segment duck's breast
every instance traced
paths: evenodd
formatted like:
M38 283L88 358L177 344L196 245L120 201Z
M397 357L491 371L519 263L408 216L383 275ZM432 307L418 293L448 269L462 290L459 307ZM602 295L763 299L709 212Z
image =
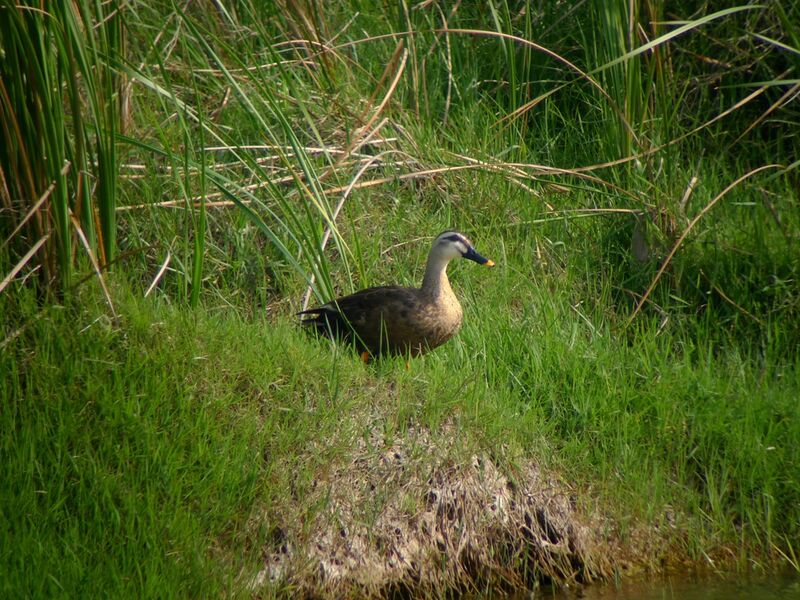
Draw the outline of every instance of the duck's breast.
M404 352L409 350L415 355L440 346L454 336L460 328L462 317L461 306L457 303L432 302L425 299L419 299L416 303L405 307L401 307L399 313L395 315L394 324L396 335L390 335L390 339L398 341L396 351Z

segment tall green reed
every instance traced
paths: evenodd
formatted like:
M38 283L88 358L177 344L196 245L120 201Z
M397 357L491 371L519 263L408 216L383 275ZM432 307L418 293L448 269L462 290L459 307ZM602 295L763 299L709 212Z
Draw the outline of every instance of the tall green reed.
M37 271L41 285L64 291L71 286L77 255L87 251L98 268L113 262L116 245L117 164L116 135L120 123L121 81L111 64L124 54L123 6L116 2L80 2L54 3L4 2L0 9L0 99L0 170L4 184L0 189L0 202L7 216L0 222L0 236L18 270ZM26 251L41 242L41 250L32 256Z
M328 179L339 180L339 169L329 146L318 131L312 107L306 106L311 89L320 84L319 72L326 64L311 51L280 48L275 43L249 53L241 50L252 47L251 39L273 39L276 33L256 17L254 5L243 2L234 13L221 10L208 15L186 11L174 5L171 19L166 20L186 32L180 38L182 51L171 54L169 65L156 55L154 67L126 65L126 73L156 99L162 114L175 114L184 143L184 153L170 146L169 126L158 123L153 127L158 143L129 140L143 150L168 159L172 167L166 172L182 195L181 203L193 224L190 236L195 240L193 268L179 267L185 280L200 282L202 268L197 258L204 252L201 229L205 228L205 200L210 195L235 205L268 241L292 272L306 279L320 299L332 296L334 292L322 241L329 235L348 274L350 252L340 233L335 218L336 211L325 188ZM185 151L193 139L215 149ZM267 65L255 68L250 59L258 52ZM235 127L215 112L233 112ZM310 146L322 148L321 159L311 157ZM225 98L223 107L214 107L207 99ZM315 47L307 40L293 40L294 45ZM224 157L228 162L215 164L214 157ZM199 194L187 193L187 189L204 190ZM168 200L155 206L174 203Z

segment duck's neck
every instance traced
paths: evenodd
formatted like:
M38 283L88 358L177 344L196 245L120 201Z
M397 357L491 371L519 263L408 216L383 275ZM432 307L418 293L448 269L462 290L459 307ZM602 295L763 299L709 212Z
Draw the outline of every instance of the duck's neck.
M438 300L444 297L452 297L454 295L447 276L446 270L449 261L439 256L431 255L428 259L421 290L426 295L434 300Z

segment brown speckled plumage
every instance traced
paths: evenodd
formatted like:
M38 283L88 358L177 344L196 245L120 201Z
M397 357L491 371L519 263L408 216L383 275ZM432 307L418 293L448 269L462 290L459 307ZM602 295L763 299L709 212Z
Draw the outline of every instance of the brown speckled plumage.
M373 354L402 354L419 355L444 343L458 332L462 319L462 309L449 283L446 272L447 265L451 259L461 257L489 266L495 264L477 253L469 240L460 233L449 231L436 237L429 254L422 288L387 286L369 288L341 298L322 306L298 313L311 317L303 319L302 324L314 327L321 334L346 340L355 340L358 347Z

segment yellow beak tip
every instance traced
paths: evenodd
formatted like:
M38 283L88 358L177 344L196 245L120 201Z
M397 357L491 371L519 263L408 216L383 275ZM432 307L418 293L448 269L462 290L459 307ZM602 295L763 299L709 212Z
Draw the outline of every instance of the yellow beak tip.
M494 261L490 260L488 260L485 264L485 266L490 267L496 266L495 265Z

